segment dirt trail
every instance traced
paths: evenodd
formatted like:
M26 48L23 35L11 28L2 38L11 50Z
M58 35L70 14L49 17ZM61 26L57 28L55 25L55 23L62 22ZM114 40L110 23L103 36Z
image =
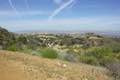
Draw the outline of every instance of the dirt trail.
M57 60L51 60L42 58L35 56L33 56L21 53L13 52L4 51L0 51L0 80L111 80L111 78L107 76L107 72L109 72L105 69L100 67L96 67L83 64L77 64L65 62Z

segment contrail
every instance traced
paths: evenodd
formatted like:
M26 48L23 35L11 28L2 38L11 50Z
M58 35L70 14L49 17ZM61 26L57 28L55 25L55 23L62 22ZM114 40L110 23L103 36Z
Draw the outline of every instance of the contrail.
M53 19L53 17L54 17L64 9L68 6L74 2L74 0L72 0L68 1L67 3L65 3L53 12L53 14L49 17L48 21L49 19L49 21Z
M15 8L12 2L12 0L8 0L9 3L12 9L17 13L18 13L17 9Z
M8 0L9 3L11 7L16 13L17 15L18 13L18 12L14 5L13 4L12 0ZM25 0L25 3L28 10L29 8L28 0Z

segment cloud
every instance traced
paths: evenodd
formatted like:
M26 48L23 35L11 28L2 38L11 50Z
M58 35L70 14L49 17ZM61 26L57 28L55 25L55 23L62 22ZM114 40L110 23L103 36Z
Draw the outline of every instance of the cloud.
M120 30L119 28L120 24L119 21L120 23L120 17L116 17L118 16L114 17L101 17L87 18L83 17L85 18L69 19L56 19L51 21L43 20L35 20L37 19L33 20L34 19L30 20L32 19L24 20L9 21L7 22L0 22L0 24L1 24L7 28L11 30L19 30L17 31L22 30Z
M41 11L25 11L27 12L23 11L25 12L20 12L16 14L14 11L0 11L0 17L4 17L3 16L7 17L12 16L17 16L15 17L20 16L24 16L37 15L49 15L50 13L49 12Z
M55 4L59 5L60 4L61 4L63 0L53 0Z
M34 19L36 20L33 19L31 20L19 20L15 21L17 20L11 21L9 21L5 23L14 24L14 26L17 26L15 27L19 26L19 27L22 26L49 26L47 27L52 26L61 26L74 25L86 24L90 24L96 21L91 20L87 19L89 20L85 19L56 19L51 21L45 20L38 20ZM20 25L20 24L21 24L22 25Z

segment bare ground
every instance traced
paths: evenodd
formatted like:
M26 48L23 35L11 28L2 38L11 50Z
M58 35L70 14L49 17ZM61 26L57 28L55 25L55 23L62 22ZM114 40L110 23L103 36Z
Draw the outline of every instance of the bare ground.
M70 63L58 60L53 60L45 59L40 57L28 55L23 53L14 52L4 51L0 51L0 80L111 80L111 77L108 76L108 70L104 68L98 67L87 65L81 63L81 64Z

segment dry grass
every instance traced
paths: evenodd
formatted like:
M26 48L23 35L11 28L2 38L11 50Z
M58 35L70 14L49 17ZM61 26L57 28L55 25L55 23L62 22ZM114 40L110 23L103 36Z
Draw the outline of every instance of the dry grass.
M4 51L0 51L0 80L110 80L112 79L108 76L107 75L108 71L105 69L100 67L96 67L88 65L82 64L77 64L65 62L57 60L51 60L42 58L35 56L28 55L21 53Z

